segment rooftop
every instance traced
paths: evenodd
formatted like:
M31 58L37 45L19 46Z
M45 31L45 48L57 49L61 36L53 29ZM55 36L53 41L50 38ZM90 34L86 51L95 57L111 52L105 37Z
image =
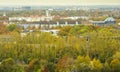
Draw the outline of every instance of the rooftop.
M112 17L109 17L104 20L105 22L108 21L114 21L116 20Z

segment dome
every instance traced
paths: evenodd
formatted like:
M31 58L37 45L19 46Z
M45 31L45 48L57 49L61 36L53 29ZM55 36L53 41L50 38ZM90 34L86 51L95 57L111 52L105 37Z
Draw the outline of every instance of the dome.
M109 17L104 20L106 22L114 22L116 20L112 17Z

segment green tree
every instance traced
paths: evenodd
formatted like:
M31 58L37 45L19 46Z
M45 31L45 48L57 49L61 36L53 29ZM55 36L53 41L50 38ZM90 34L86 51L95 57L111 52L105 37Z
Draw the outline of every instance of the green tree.
M35 72L39 71L40 67L40 61L37 59L33 59L33 60L29 62L26 72Z
M109 64L107 63L109 62L105 62L103 68L102 72L111 72L111 69Z
M103 67L103 65L100 61L100 60L94 58L92 62L92 66L93 66L92 70L95 72L101 72L101 71Z
M120 70L120 63L119 59L113 59L110 64L110 66L113 72L119 72Z
M20 66L14 63L16 62L11 58L6 58L8 59L3 60L1 64L0 65L0 72L19 72L17 71L22 72L24 71L23 67Z
M87 54L85 57L81 56L78 56L76 62L77 71L80 72L86 72L90 71L90 58Z
M63 36L68 36L70 31L72 27L70 26L64 26L66 27L62 27L59 32L58 35Z
M71 72L73 67L73 63L74 63L73 59L67 56L64 56L63 58L58 61L56 69L57 72Z
M77 36L79 36L90 31L90 28L87 26L83 25L79 25L74 27L70 30L70 34Z
M119 59L120 61L120 52L116 52L113 56L114 59Z
M16 24L11 24L7 25L7 30L10 31L14 31L16 28L17 27Z

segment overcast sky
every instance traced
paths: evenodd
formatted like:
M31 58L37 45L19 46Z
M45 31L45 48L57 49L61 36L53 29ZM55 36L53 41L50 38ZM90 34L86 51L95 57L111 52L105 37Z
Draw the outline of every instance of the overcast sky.
M0 5L120 5L120 0L0 0Z

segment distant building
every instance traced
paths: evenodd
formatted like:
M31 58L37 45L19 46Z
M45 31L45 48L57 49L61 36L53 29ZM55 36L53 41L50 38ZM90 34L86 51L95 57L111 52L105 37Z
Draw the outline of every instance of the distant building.
M60 19L68 19L75 20L79 19L88 20L90 18L86 16L73 16L71 17L63 17Z
M110 18L107 18L103 21L105 21L105 24L115 24L116 22L114 18L112 17L108 17Z
M12 22L17 21L23 21L30 22L34 22L38 21L36 22L43 21L52 21L54 17L55 16L51 16L48 9L47 11L46 9L46 15L42 16L37 16L39 15L35 16L23 17L22 16L18 17L9 17L9 22L11 22L14 21ZM30 8L29 7L25 7L25 10L30 10Z
M113 17L109 17L107 18L103 21L90 21L93 25L104 26L111 25L115 25L116 22L114 18Z
M22 10L31 10L31 7L29 6L26 6L22 7Z
M15 7L14 6L13 11L22 11L22 7Z
M29 28L30 27L41 28L45 29L48 28L46 29L59 26L63 27L64 26L75 26L81 24L79 21L70 22L68 21L59 22L58 20L58 22L50 21L49 22L45 21L41 21L37 22L22 22L18 24L17 25L25 29Z
M53 35L57 36L57 35L60 30L39 30L42 32L52 33Z

